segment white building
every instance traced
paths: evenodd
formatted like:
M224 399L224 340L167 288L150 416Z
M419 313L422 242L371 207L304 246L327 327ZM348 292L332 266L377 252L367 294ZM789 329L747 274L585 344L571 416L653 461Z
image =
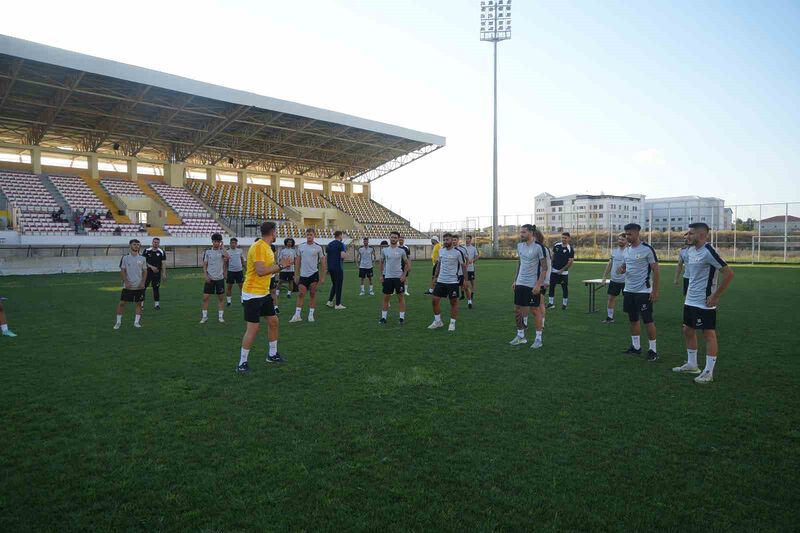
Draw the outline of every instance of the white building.
M760 228L762 233L767 234L780 234L796 232L800 231L800 217L789 215L780 215L762 219L760 222Z
M724 200L713 197L681 196L680 197L650 198L644 202L644 220L643 227L655 231L687 231L690 223L697 222L704 222L715 230L732 230L732 209L726 208Z
M635 194L622 196L602 194L597 195L579 194L557 197L547 193L543 193L535 197L535 224L545 232L576 231L621 231L627 223L638 223L644 227L643 216L644 195Z

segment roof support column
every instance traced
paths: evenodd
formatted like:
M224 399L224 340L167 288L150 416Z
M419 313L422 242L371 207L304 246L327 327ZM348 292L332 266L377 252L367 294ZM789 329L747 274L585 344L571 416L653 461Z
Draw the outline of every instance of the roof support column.
M322 182L323 190L323 194L327 196L331 196L331 180L323 180Z
M362 186L362 193L363 197L367 200L371 200L371 184L365 182Z
M237 177L238 185L242 188L246 187L247 185L247 175L246 171L242 170L238 170L240 171L237 171Z
M302 177L295 177L294 180L296 193L301 194L303 193L304 189L304 178Z
M90 153L86 156L88 168L88 172L91 179L95 180L99 180L99 174L98 157L96 153Z
M35 146L30 149L30 153L32 168L32 172L36 174L41 174L42 170L41 157L42 152L40 147Z
M217 183L216 169L213 167L207 167L206 170L206 180L207 184L211 187L215 187Z
M274 194L278 194L280 191L281 186L280 183L280 177L278 174L274 174L270 176L271 185L271 189Z
M166 163L164 166L164 173L165 183L174 187L182 187L184 182L184 163Z
M353 195L353 183L349 181L344 183L344 191L346 195L352 197Z
M138 180L138 159L134 158L130 158L127 162L127 169L128 179L134 182Z

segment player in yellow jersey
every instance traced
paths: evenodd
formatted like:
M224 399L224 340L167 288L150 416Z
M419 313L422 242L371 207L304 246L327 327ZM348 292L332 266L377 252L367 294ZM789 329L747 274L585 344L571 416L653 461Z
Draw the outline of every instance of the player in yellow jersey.
M439 241L438 237L434 236L431 239L431 243L433 247L431 258L433 265L432 277L430 286L427 292L423 293L426 295L432 295L434 287L436 283L437 274L436 269L439 257L439 254L442 246Z
M278 333L278 321L275 311L274 302L270 290L272 276L289 267L291 263L290 258L284 258L279 264L275 264L275 255L271 248L276 236L276 225L272 222L263 222L260 228L262 237L253 244L248 250L246 267L247 271L241 294L243 302L246 330L242 340L240 362L236 369L239 374L246 374L250 372L248 361L249 352L259 330L261 317L266 317L268 328L269 351L266 359L267 363L280 363L285 362L277 351Z

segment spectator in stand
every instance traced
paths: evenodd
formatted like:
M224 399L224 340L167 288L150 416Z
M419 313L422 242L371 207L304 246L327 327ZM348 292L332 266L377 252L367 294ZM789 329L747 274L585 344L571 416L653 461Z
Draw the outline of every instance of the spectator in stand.
M116 236L121 236L122 232L121 227L117 226L113 231L113 235Z
M111 210L108 210L106 213L105 218L108 220L113 220L114 218L113 214Z
M73 222L75 230L76 233L80 231L80 226L81 218L80 214L76 211L73 216Z

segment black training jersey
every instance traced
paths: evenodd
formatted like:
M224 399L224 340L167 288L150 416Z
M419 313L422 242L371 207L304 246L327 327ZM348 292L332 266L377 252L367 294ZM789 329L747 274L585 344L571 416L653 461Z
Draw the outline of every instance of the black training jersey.
M145 258L148 265L155 267L160 271L162 270L162 264L166 259L166 255L163 249L156 249L149 247L143 254Z
M406 255L409 261L410 259L410 250L408 246L402 245L404 246L399 246L399 248L405 251Z
M570 259L574 259L575 256L573 247L569 244L565 245L562 243L556 243L553 248L552 259L552 270L560 270L565 267Z

